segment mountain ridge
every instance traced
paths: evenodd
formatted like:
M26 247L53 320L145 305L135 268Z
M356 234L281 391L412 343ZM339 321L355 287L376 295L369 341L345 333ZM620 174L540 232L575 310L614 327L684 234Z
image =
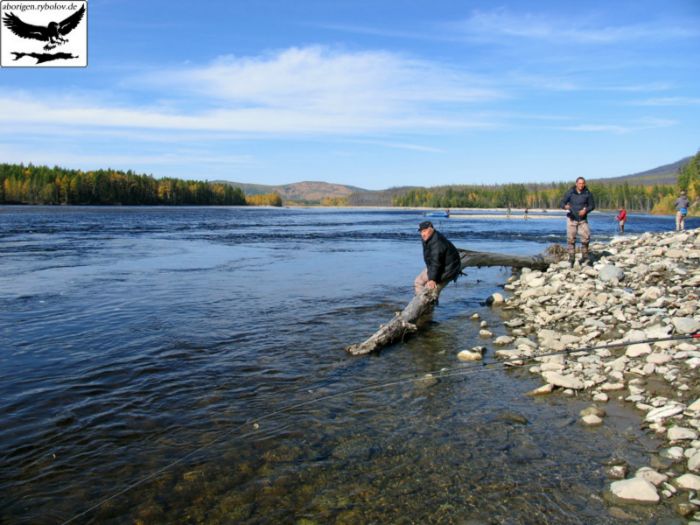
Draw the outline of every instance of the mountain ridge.
M285 203L318 204L324 199L347 199L349 205L386 205L391 203L391 196L406 192L419 187L413 186L406 186L396 187L380 190L370 190L350 185L320 181L306 181L277 185L246 183L219 180L212 182L228 184L239 187L248 195L255 195L271 193L278 193ZM600 184L622 184L627 183L631 185L675 184L680 169L691 160L693 156L689 156L677 161L644 171L616 177L598 178L588 178L589 182ZM525 186L537 186L545 183L524 183ZM447 186L459 186L457 185L443 185Z

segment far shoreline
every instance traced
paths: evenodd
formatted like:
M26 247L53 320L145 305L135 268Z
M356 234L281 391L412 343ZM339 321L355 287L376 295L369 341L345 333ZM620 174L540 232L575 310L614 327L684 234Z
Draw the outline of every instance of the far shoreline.
M280 206L259 205L183 204L44 204L22 203L2 203L0 208L31 208L29 207L62 209L83 208L119 209L158 208L168 209L181 208L224 208L247 209L299 209L360 211L364 210L379 211L411 211L428 213L445 211L447 208L423 207L376 206L367 205L359 206L331 206L316 204L284 204ZM449 208L451 217L432 217L439 220L458 219L460 215L469 215L464 218L507 218L507 208ZM528 219L544 219L552 217L565 217L565 210L554 208L528 208ZM627 209L628 215L644 215L660 217L674 217L676 213L657 213ZM511 219L523 218L526 208L511 208ZM617 213L619 209L596 209L592 215ZM689 213L686 218L699 218L700 214ZM488 212L482 217L475 216L477 212ZM495 214L501 211L501 216Z

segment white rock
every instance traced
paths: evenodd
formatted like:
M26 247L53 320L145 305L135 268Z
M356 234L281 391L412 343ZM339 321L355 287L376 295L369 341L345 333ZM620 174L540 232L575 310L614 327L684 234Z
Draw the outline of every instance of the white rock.
M697 471L696 472L700 470L700 452L697 452L691 456L688 460L687 467L688 465L688 470L695 471Z
M579 390L584 388L583 381L576 377L571 375L563 375L553 371L542 372L542 375L547 382L560 387L568 389Z
M565 367L563 364L554 362L544 362L540 367L540 371L542 372L553 371L558 372L562 371Z
M544 277L543 277L536 279L532 279L525 284L531 288L539 288L545 285L545 281Z
M536 396L541 395L548 394L552 392L554 388L554 384L546 384L542 386L532 390L527 393L527 395L532 396Z
M611 392L615 390L622 390L626 387L624 383L602 383L604 384L600 385L600 389L604 392Z
M630 342L632 343L642 341L647 338L645 332L638 330L632 330L627 333L623 339L624 342Z
M506 349L502 350L497 350L495 353L496 356L508 359L516 359L522 356L522 352L520 350L512 349Z
M607 265L603 266L598 273L598 277L602 282L619 281L624 278L624 272L619 268L613 265Z
M488 330L484 329L481 329L479 332L479 336L483 338L489 338L493 336L493 333Z
M602 424L604 420L600 417L594 414L589 414L581 418L584 424L588 425L589 426L597 426Z
M602 402L608 402L610 397L606 394L601 392L602 393L598 393L594 394L592 399L595 401Z
M660 499L655 486L649 481L639 478L629 478L631 479L617 481L612 483L610 488L612 493L620 499L643 502L650 502L657 503Z
M564 365L566 361L565 357L562 355L551 355L547 356L537 357L537 361L544 363L556 363Z
M668 476L660 473L655 470L648 467L642 467L635 472L635 477L643 479L650 482L654 485L657 486L664 482L668 480Z
M675 446L667 449L662 450L661 453L662 456L672 460L676 461L680 460L684 458L684 451L682 447Z
M661 339L665 338L669 336L672 330L672 326L668 325L655 325L645 329L646 338L653 339Z
M494 344L501 346L507 345L513 342L515 339L514 337L505 335L503 335L498 337L494 340Z
M519 337L515 340L514 344L517 346L525 345L535 349L537 348L537 343L525 337Z
M668 429L667 436L668 441L691 440L697 439L698 433L694 430L678 426L674 426Z
M546 339L541 342L543 347L547 349L552 351L559 352L565 350L566 346L558 339Z
M639 357L640 356L650 354L652 350L651 346L647 343L642 343L638 344L634 344L629 346L626 350L625 355L631 358Z
M624 371L629 360L626 356L622 356L607 363L607 366L610 366L611 369L617 371Z
M563 344L567 345L579 342L581 338L580 337L569 334L565 334L561 336L560 340Z
M685 406L681 404L675 404L673 405L665 405L658 408L652 410L646 414L645 421L659 421L672 416L682 413L685 408Z
M659 353L655 352L647 355L646 359L647 363L655 364L655 365L668 363L673 359L671 355L664 353Z
M681 334L692 334L700 330L700 321L697 320L691 317L672 317L672 322L677 332Z
M457 355L458 360L467 362L470 361L477 361L482 359L482 355L481 352L475 352L467 350L462 350Z
M652 363L646 363L642 369L643 374L646 375L650 375L654 373L656 369L656 365Z
M700 476L693 474L687 473L675 479L674 483L678 488L690 490L700 490Z
M688 410L695 411L699 411L700 409L700 398L693 402L688 406Z

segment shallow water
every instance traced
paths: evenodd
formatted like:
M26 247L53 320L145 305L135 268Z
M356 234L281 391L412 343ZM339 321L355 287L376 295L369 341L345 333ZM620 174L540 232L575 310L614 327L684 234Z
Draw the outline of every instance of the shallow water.
M633 468L645 465L655 442L643 433L633 412L613 405L603 428L581 429L576 416L586 402L557 396L534 400L522 394L540 383L523 373L459 363L456 352L482 343L470 314L478 312L501 335L498 314L482 304L510 275L503 269L474 269L444 291L428 331L374 355L358 358L345 354L344 346L364 339L411 299L413 277L423 268L416 226L422 215L417 211L196 208L0 207L0 502L0 523L128 523L473 523L616 523L601 495L607 484L602 464L611 457L624 458ZM459 248L525 254L540 253L550 242L564 243L562 218L533 221L480 219L435 222ZM673 218L631 217L627 232L673 230ZM591 219L595 241L614 235L613 215L598 214ZM626 508L644 523L673 515L667 508ZM416 380L429 371L439 379L432 385Z

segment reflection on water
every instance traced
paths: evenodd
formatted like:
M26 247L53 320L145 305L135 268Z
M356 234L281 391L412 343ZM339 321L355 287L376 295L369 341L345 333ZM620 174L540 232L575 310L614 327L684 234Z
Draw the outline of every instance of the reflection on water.
M213 208L6 208L0 208L0 332L4 347L0 357L0 494L0 523L61 523L74 517L76 523L387 523L615 523L600 495L607 483L601 465L613 455L641 467L654 444L624 408L595 431L579 427L576 414L586 403L554 396L538 401L522 395L537 384L532 378L496 367L470 367L457 361L457 351L482 343L470 314L478 311L497 333L503 333L497 314L481 304L510 274L504 269L475 269L445 290L428 331L377 355L353 359L342 348L365 338L411 298L413 277L421 268L421 248L415 228L421 214L409 211L340 211ZM511 223L488 220L437 223L459 247L513 253L539 253L548 243L564 241L561 219ZM669 515L668 508L626 508L643 523ZM599 218L598 235L611 235L615 227ZM665 219L648 218L647 229L666 229ZM415 380L432 371L437 381Z

